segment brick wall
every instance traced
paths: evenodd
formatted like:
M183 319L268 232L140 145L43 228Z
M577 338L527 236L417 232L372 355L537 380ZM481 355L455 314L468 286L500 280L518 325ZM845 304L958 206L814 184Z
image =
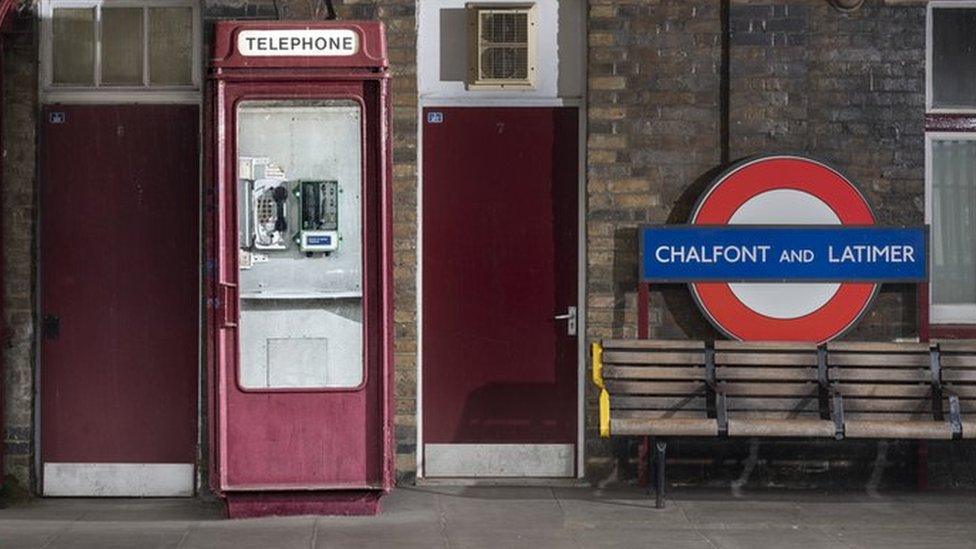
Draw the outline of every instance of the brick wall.
M3 86L3 182L2 199L4 264L3 269L3 312L6 336L3 340L4 410L3 440L5 491L23 491L29 487L32 466L34 346L33 342L34 294L34 240L36 232L35 201L35 143L37 83L35 47L31 30L32 23L29 19L25 22L18 21L14 33L5 39Z
M821 0L639 1L594 0L590 3L588 195L588 338L636 335L636 226L641 223L682 222L726 152L731 160L762 152L802 152L825 160L849 175L863 190L882 224L917 224L923 221L924 179L925 2L868 0L862 9L843 15ZM676 482L729 484L747 469L752 483L803 484L911 482L917 457L914 443L859 443L827 444L741 441L692 443L685 441L671 452L679 464L673 471ZM885 340L917 336L917 311L913 286L891 285L884 288L870 311L848 338ZM650 333L651 337L718 338L694 305L683 286L657 288L651 295ZM600 482L633 477L635 449L629 442L606 443L596 437L595 391L587 386L588 477ZM723 97L723 29L728 28L727 96ZM945 456L968 451L932 445L930 455Z
M595 0L590 2L589 27L588 153L587 336L592 340L610 336L636 336L636 290L637 256L636 227L640 224L683 220L680 211L689 185L700 189L702 177L721 162L720 102L721 23L719 2L676 0L646 1ZM700 317L686 291L680 288L653 295L650 332L653 337L715 337L712 331ZM595 479L627 476L617 469L619 456L626 448L614 450L597 436L596 395L591 384L587 384L587 475Z

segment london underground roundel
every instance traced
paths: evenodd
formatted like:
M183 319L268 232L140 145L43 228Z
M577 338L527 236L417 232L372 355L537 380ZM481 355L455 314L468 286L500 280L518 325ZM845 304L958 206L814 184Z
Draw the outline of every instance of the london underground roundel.
M851 181L834 169L820 162L797 156L765 156L748 159L734 166L717 178L697 203L688 221L689 225L875 225L875 219L867 201ZM690 288L701 309L717 329L734 339L825 342L839 336L854 324L869 306L880 285L872 282L693 282Z

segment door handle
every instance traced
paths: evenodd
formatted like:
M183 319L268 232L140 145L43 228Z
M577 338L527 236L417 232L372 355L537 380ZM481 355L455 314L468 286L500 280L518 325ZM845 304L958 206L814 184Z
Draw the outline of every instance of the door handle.
M577 336L577 306L569 306L566 313L557 315L553 317L556 320L567 320L567 335L572 336Z

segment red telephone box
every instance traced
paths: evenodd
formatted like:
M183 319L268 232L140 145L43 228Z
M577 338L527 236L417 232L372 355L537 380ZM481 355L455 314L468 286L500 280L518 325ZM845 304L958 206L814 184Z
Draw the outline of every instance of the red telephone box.
M208 237L212 267L208 313L210 333L210 480L212 489L225 498L230 517L276 514L371 514L379 511L379 499L393 484L392 373L392 307L390 101L384 30L380 22L227 22L216 22L210 76L209 172L213 179Z

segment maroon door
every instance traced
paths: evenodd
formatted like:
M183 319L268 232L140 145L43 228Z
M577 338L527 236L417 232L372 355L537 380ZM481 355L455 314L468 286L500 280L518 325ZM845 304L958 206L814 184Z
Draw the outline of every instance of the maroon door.
M575 445L577 434L577 338L568 333L568 321L554 318L577 306L578 129L576 108L438 108L425 110L423 137L423 294L422 330L423 390L423 436L428 474L473 475L533 474L511 469L468 471L443 462L467 456L437 445L471 444L479 457L506 445ZM501 460L516 455L502 451Z
M46 106L42 112L41 185L41 439L46 495L170 495L185 492L185 470L195 459L198 383L199 311L198 106L69 106ZM134 464L181 464L178 469L129 468L123 465ZM182 483L180 491L152 487L154 482ZM136 493L126 494L125 486L110 486L125 479ZM66 464L101 464L76 471Z

